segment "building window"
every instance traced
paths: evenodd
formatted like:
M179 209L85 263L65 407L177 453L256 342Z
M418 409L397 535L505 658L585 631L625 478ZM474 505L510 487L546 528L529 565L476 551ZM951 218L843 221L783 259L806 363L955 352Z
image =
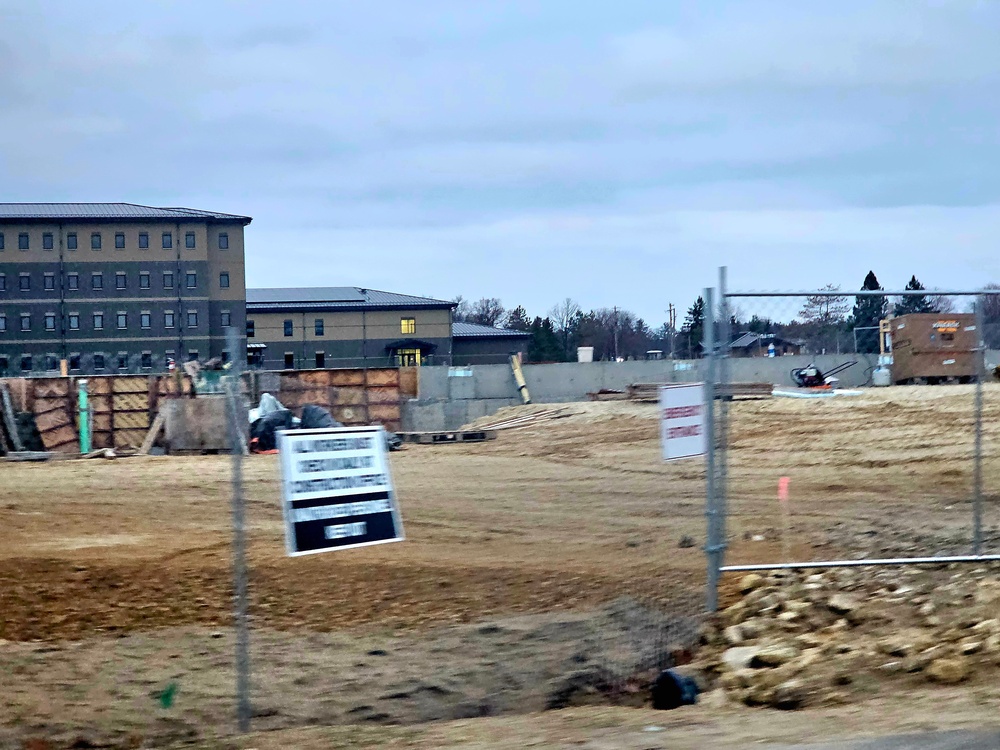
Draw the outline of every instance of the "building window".
M415 334L415 318L401 318L401 334Z
M73 272L68 274L67 275L67 289L73 291L79 290L79 277L77 272Z
M78 246L77 233L68 233L66 239L66 245L68 250L76 250Z
M30 314L22 313L20 317L21 319L21 331L27 332L31 330L31 321Z
M147 351L148 352L142 352L141 357L141 369L152 369L152 353Z
M100 250L102 247L102 237L99 232L95 232L91 234L91 246L92 250Z
M127 312L118 312L116 318L117 328L121 330L127 329Z
M45 291L55 291L55 280L54 273L45 273L43 279L43 286Z
M123 290L127 288L127 277L125 272L116 272L116 289Z
M56 317L54 313L46 313L44 317L44 322L45 330L50 332L55 330L55 317Z
M247 319L246 324L246 334L247 338L255 338L255 321Z
M188 311L187 316L187 326L190 328L196 328L198 324L198 313L195 311Z
M325 332L325 326L324 319L320 318L321 319L315 319L314 324L314 332L316 336L324 336Z
M321 351L317 351L315 354L315 366L317 369L321 369L325 367L325 353Z
M125 237L124 233L119 232L115 234L115 249L125 249Z
M294 369L294 354L291 352L285 352L284 357L284 369Z
M70 330L79 330L80 326L80 318L79 313L70 313L68 316L68 325Z
M143 311L140 315L140 327L143 329L147 329L151 328L151 313L147 311Z
M128 354L125 352L119 352L117 356L117 368L120 370L124 370L128 369Z
M8 370L9 366L9 359L5 356L0 356L0 375L6 374Z
M93 326L94 330L103 330L104 317L102 312L95 312L93 315Z
M19 289L22 291L30 291L31 285L30 280L31 282L30 276L26 273L22 273L19 278Z
M197 276L196 272L190 272L190 271L186 273L186 287L189 289L193 289L197 288Z
M29 249L29 235L26 233L19 233L18 243L19 249L25 251Z
M7 329L6 315L0 312L0 333L5 333Z
M168 232L164 232L161 239L162 241L162 249L172 249L172 233Z
M164 311L164 327L171 329L175 327L175 315L173 311Z
M228 272L220 272L219 282L220 288L229 288L230 284L230 278Z
M50 371L57 370L59 367L57 358L53 355L47 355L45 359L45 370Z
M221 324L223 327L227 327L231 326L231 313L228 311L221 311Z
M195 236L195 232L187 232L185 235L185 247L188 249L193 249L196 247Z
M149 236L147 232L143 232L138 234L138 245L139 249L148 249L149 245Z
M103 290L103 276L102 272L93 272L92 275L92 290Z
M293 336L293 321L289 319L288 320L284 320L284 324L283 328L285 337L289 337Z
M21 370L25 372L30 372L33 366L32 359L31 355L25 355L21 357Z
M5 248L4 234L0 231L0 251L4 250Z
M188 361L197 361L199 357L199 354L197 350L189 350L188 355Z
M43 233L43 250L52 250L54 246L53 237L53 233Z
M71 354L69 360L69 369L72 371L79 370L81 365L81 355L77 353L78 354Z
M163 289L173 289L174 285L174 276L173 272L167 271L163 273Z
M6 292L6 274L0 273L0 292Z
M93 364L95 370L105 370L105 356L102 354L95 354L93 358Z
M218 245L219 249L229 249L229 240L228 233L223 232L218 235Z
M139 279L139 285L140 289L150 289L151 287L150 276L149 272L140 272Z

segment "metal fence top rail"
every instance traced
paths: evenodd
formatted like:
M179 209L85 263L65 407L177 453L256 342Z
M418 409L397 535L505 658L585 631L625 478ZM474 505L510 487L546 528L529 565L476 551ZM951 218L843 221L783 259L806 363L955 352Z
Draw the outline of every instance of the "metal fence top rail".
M900 291L880 290L838 291L825 290L803 291L771 291L749 292L728 292L723 296L730 298L781 297L896 297L919 296L935 297L942 296L967 296L1000 295L1000 289L985 289L974 291L904 290Z

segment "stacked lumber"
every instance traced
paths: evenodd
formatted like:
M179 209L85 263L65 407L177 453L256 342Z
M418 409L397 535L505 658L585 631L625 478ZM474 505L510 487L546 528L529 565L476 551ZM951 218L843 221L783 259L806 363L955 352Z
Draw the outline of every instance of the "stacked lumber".
M772 397L773 385L768 383L730 383L715 385L715 397L724 399L741 398L767 398ZM627 387L627 400L641 402L659 402L660 387L670 383L636 383Z
M477 426L477 429L489 431L512 429L520 428L530 426L542 421L564 418L569 416L566 412L566 407L561 408L541 410L533 412L529 414L507 418L493 423Z

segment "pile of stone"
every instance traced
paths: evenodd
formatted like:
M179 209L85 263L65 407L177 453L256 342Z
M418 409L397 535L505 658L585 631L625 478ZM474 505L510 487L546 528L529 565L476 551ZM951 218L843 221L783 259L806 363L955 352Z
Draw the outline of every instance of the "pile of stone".
M779 572L767 576L748 574L739 583L740 598L704 627L697 669L706 686L719 697L751 705L790 709L813 705L845 703L873 695L885 681L928 681L939 684L954 684L977 679L995 680L1000 666L1000 582L997 569L940 566L936 569L831 570L820 573Z

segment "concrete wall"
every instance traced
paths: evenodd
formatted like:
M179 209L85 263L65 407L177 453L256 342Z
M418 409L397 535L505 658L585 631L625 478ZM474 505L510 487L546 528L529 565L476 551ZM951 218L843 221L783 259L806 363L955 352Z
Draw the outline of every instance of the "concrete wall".
M468 367L420 367L418 398L403 405L403 431L432 431L453 430L479 417L494 413L504 406L521 403L510 367L506 365L479 365ZM560 403L587 400L587 394L603 389L624 390L631 384L642 382L691 382L703 379L704 360L677 361L656 360L622 362L566 363L523 366L524 374L533 403ZM877 361L877 355L853 355L790 356L771 358L735 358L728 361L731 382L763 382L792 387L789 371L813 362L824 372L845 362L856 360L856 364L837 376L844 387L859 387L866 384Z

